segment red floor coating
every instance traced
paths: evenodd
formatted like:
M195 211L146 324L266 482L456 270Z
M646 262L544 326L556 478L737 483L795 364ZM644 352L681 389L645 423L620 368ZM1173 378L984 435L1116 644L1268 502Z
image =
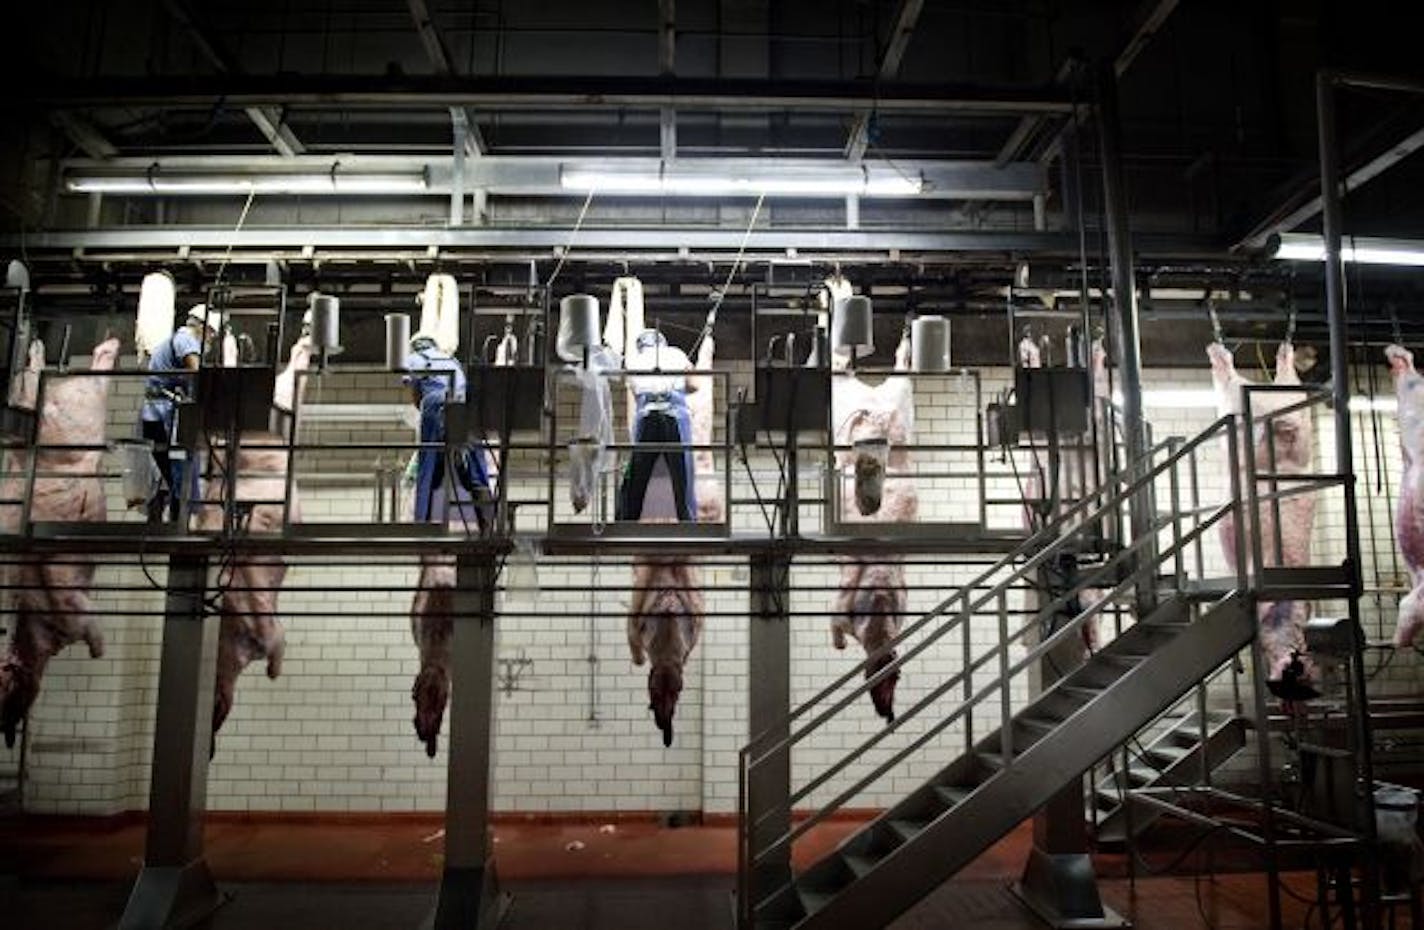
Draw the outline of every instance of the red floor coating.
M669 890L692 881L710 883L721 914L721 894L731 889L736 860L735 827L723 824L667 828L645 817L585 821L504 818L495 825L496 859L501 877L524 896L526 908L540 905L539 888L556 890L561 907L599 909L593 903L662 878ZM384 889L409 888L419 904L440 875L443 846L440 816L298 818L218 814L210 818L205 834L212 872L225 884L274 883L273 889L310 889L307 896L321 897L319 889L358 884L388 896L406 893ZM0 823L0 875L13 875L44 908L44 894L94 894L108 887L115 899L140 868L144 835L143 818L97 819L29 817ZM1142 879L1134 890L1123 877L1123 857L1104 856L1097 859L1104 901L1133 919L1139 930L1181 930L1204 927L1220 930L1257 930L1266 926L1266 885L1260 873ZM897 921L893 930L928 930L949 927L1016 929L1039 927L1003 890L1020 873L1032 834L1027 822ZM798 864L815 859L859 825L852 820L819 826L797 849ZM1310 920L1308 903L1287 896L1284 901L1287 927L1301 927ZM1286 886L1305 898L1314 895L1314 876L1307 872L1286 875ZM106 916L113 903L102 899L95 906ZM1395 930L1408 927L1407 915L1400 914ZM247 927L235 921L221 926Z
M285 819L281 818L214 815L205 829L208 858L215 874L232 881L429 881L438 877L443 857L443 822L441 817ZM727 825L664 827L651 820L624 818L598 821L501 820L494 826L495 850L501 875L512 880L585 877L607 878L666 875L732 874L736 867L735 828ZM132 877L141 865L145 830L143 818L99 819L27 817L0 825L0 871L36 879L111 879ZM983 855L962 874L970 878L1010 877L1018 873L1029 836L1026 824ZM857 821L836 821L816 827L796 846L795 861L799 865L815 861L860 825Z

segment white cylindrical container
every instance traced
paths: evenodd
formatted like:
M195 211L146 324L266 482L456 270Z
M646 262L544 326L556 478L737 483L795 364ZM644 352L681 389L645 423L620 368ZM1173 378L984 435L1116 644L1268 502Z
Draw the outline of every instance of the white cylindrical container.
M145 276L141 283L135 332L135 342L141 354L148 355L174 332L175 320L175 282L168 272L154 272Z
M314 292L309 298L310 326L310 338L312 347L317 350L324 349L330 350L340 348L339 339L339 299L333 296Z
M575 362L582 360L585 348L593 348L599 345L599 304L596 297L584 293L565 296L560 302L560 316L556 347L558 355L566 361Z
M871 299L862 295L854 295L836 303L832 313L832 350L840 354L858 357L874 352L873 313Z
M949 321L940 315L919 316L913 321L911 331L912 367L915 372L942 372L950 369L950 330Z
M386 366L389 371L405 371L406 359L410 349L410 318L408 314L392 313L385 315L386 353Z

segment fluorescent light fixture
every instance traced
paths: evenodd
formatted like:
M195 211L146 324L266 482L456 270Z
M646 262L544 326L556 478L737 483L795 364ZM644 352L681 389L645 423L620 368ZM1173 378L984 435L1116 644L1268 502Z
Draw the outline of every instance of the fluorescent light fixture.
M157 164L142 173L118 173L70 174L66 180L66 190L76 193L105 193L139 195L210 195L258 193L288 195L302 194L323 195L361 194L379 195L420 194L428 188L426 172L394 173L343 173L336 164L329 171L237 172L165 171Z
M826 197L862 196L903 197L918 195L923 189L923 179L876 167L828 166L824 168L801 166L791 168L769 165L764 168L749 167L747 171L700 169L682 166L628 170L572 167L566 166L560 170L560 184L563 189L608 194L682 196L781 196Z
M1409 266L1424 266L1424 241L1367 237L1345 237L1342 242L1342 261L1366 264ZM1313 234L1283 233L1273 240L1272 257L1279 260L1312 261L1325 261L1325 249L1323 237Z

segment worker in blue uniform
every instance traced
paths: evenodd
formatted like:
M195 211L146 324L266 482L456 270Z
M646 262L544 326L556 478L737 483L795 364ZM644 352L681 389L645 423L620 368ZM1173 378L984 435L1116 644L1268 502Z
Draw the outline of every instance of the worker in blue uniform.
M401 379L410 389L412 402L419 411L419 434L422 447L415 456L415 520L419 522L442 522L443 516L436 502L436 493L441 487L447 470L452 472L458 484L454 496L460 497L460 488L474 497L477 522L483 527L487 516L486 507L490 494L490 483L485 463L485 451L482 443L462 444L459 448L451 450L448 464L443 450L428 444L442 444L446 442L445 409L447 402L464 402L467 384L464 370L457 360L439 348L433 338L420 332L410 340L410 350L405 363L407 374Z
M625 362L628 383L635 400L635 414L631 430L634 443L680 444L683 448L654 451L634 450L630 457L617 508L617 520L641 520L648 483L659 460L665 461L670 480L678 521L692 522L696 519L695 478L691 423L686 394L690 387L684 374L692 365L681 349L669 345L661 332L647 328L637 336L634 351Z
M190 308L184 323L154 349L146 366L151 373L146 380L140 425L141 436L153 443L153 457L160 473L160 486L148 505L148 520L152 523L161 522L166 509L169 520L176 520L180 509L181 494L179 490L187 479L190 499L196 498L198 473L184 461L175 461L171 454L176 418L176 401L186 399L193 384L191 376L184 373L198 370L204 350L215 343L220 327L219 314L201 303Z

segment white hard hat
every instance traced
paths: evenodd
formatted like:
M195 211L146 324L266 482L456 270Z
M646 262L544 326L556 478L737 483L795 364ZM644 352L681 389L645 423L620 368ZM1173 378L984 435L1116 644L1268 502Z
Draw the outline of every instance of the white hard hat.
M190 308L187 315L188 321L195 321L215 331L220 328L222 322L220 313L216 311L210 311L206 304L199 303Z

